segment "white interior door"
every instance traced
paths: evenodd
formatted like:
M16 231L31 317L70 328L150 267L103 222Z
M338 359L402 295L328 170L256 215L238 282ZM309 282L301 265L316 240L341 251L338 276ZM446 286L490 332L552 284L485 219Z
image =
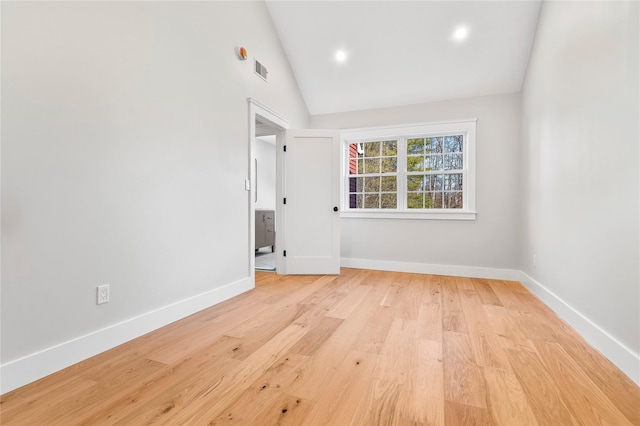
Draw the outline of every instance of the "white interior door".
M285 240L282 249L287 251L284 260L286 274L340 274L340 231L339 213L340 191L340 159L339 130L304 129L303 130L286 130L284 140L286 147L284 154L284 196L287 202L284 206Z

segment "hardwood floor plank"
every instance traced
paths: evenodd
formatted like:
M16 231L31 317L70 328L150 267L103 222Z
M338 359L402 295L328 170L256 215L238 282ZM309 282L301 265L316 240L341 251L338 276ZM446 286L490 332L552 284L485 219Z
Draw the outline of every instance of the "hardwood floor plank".
M575 419L582 424L598 424L627 425L631 423L574 362L559 344L540 341L534 342L540 356L560 392L560 396L563 401Z
M450 401L445 401L444 412L445 410L445 424L457 426L463 425L468 426L484 426L493 424L492 418L488 412L487 409L470 406Z
M488 409L495 423L499 425L534 425L538 424L521 387L518 381L513 373L508 371L489 367L483 367L483 373L485 380L487 391L487 403Z
M298 304L302 298L303 299L313 294L338 278L338 275L327 275L323 276L312 275L301 277L300 287L294 292L285 292L274 294L263 302L268 304L285 306L293 304Z
M403 386L396 383L383 381L374 379L370 384L366 392L361 399L359 404L350 422L351 425L394 425L398 424L400 414L398 401L402 387Z
M367 390L371 382L372 372L380 355L357 351L350 351L325 387L325 391L319 398L317 402L305 420L305 424L316 425L345 425L350 423L362 398L366 396Z
M418 321L417 338L442 342L442 332L443 326L441 305L433 303L422 303L420 306L418 316Z
M540 360L537 353L526 350L519 351L513 350L508 350L507 355L512 366L514 373L522 388L529 403L530 408L540 424L544 425L556 423L564 425L578 424L562 402L558 394L558 390L555 385L553 379Z
M388 287L383 298L380 302L380 305L388 308L394 306L400 298L400 292L402 287L398 285L393 285Z
M437 304L442 306L442 287L438 276L428 275L422 275L421 278L423 284L424 290L421 297L421 304Z
M484 305L488 305L503 306L502 303L493 290L488 280L484 279L471 279L474 288L478 293Z
M14 409L19 406L27 404L27 399L15 394L7 393L9 394L0 395L0 423L2 419L2 413ZM46 394L46 391L43 392Z
M28 404L46 397L49 393L65 393L77 386L75 383L85 383L87 387L94 386L96 382L82 377L78 375L69 374L69 369L65 369L32 383L0 396L0 420L2 419L1 414L7 413L23 404Z
M349 272L344 276L341 275L337 277L337 282L338 280L340 290L348 293L354 288L360 285L366 285L371 280L375 281L377 275L378 275L376 271L367 270L359 269L345 269Z
M342 323L344 319L329 317L324 317L317 325L310 327L306 335L301 339L291 348L290 352L302 355L314 355L317 351Z
M214 354L227 357L243 360L249 356L283 330L294 322L309 309L309 305L291 305L280 308L277 312L270 315L258 315L249 321L242 324L237 328L232 329L219 339L220 344L215 346Z
M338 294L341 290L344 283L345 277L341 275L342 276L323 276L322 278L328 277L332 279L327 279L325 285L322 286L316 289L311 293L309 295L298 300L298 304L316 305L325 299L330 295L334 294Z
M553 336L555 342L562 342L562 340L566 338L570 340L575 339L582 340L581 336L567 324L564 320L560 319L554 311L543 303L532 293L519 293L518 296L528 307L529 311L534 315L536 319L542 323L546 324L547 328L551 329Z
M482 305L492 327L499 339L500 346L504 349L521 350L536 351L532 341L528 339L524 331L521 330L511 316L507 313L506 309L500 306L490 305Z
M206 350L204 354L199 354L164 371L162 375L144 381L135 389L128 394L112 402L102 410L98 410L89 417L83 418L81 423L89 425L98 424L111 424L131 425L157 423L170 416L171 411L179 411L187 409L192 401L196 400L219 382L225 373L238 367L242 363L236 360L214 356Z
M492 280L488 283L504 308L516 311L528 312L528 306L517 296L523 292L528 293L527 289L519 283L510 281Z
M132 356L128 359L121 357L115 357L113 363L102 363L93 368L86 369L77 375L99 383L113 383L120 379L123 374L127 374L136 373L136 370L141 371L145 371L153 369L160 369L165 368L167 364L162 363L145 358L142 353L136 353L137 356Z
M396 311L396 316L402 318L413 320L417 320L422 297L422 294L425 290L422 279L417 275L411 275L405 287L401 288L396 299L394 308Z
M284 293L280 293L266 300L265 303L282 306L302 304L299 302L303 300L328 286L340 276L338 275L326 275L318 276L312 275L308 281L304 284L297 284Z
M100 407L120 398L124 395L130 393L132 389L136 387L139 382L149 377L153 377L165 369L167 365L146 359L141 359L121 370L111 371L97 379L97 384L69 398L54 406L49 405L43 417L35 419L34 423L69 424L76 420L87 412L87 407L91 407L98 411Z
M53 392L38 398L22 397L23 404L17 404L12 407L2 407L1 419L3 424L20 424L24 425L33 424L45 424L50 407L57 407L65 401L91 389L98 385L95 381L85 379L81 377L75 376L67 380Z
M309 309L309 306L292 303L291 304L279 307L277 313L270 309L264 310L253 315L238 325L227 330L223 335L240 338L258 336L264 333L263 329L266 324L274 323L287 325L296 320Z
M282 395L284 389L296 379L302 366L308 361L308 357L291 353L286 353L261 376L255 381L234 401L228 406L224 408L221 412L211 423L218 425L235 425L250 424L255 420L260 419L261 413L268 411Z
M339 302L326 312L326 316L344 319L348 317L367 295L371 292L372 288L371 286L363 285L359 285L351 291Z
M474 287L473 280L472 278L464 277L452 277L452 278L455 283L458 290L459 291L469 290L470 291L476 291L476 288Z
M462 290L459 294L467 326L474 355L477 365L482 366L499 368L509 370L511 367L501 346L498 337L486 316L482 301L475 290Z
M374 353L380 353L388 335L394 316L394 311L388 307L384 306L376 306L362 330L352 348L355 350Z
M182 358L189 357L189 354L197 351L215 341L222 336L231 328L238 323L254 316L268 309L269 305L263 304L258 305L241 305L236 309L230 311L208 322L204 322L197 329L185 334L180 334L160 348L154 350L148 357L149 358L162 363L169 364L179 361Z
M319 321L336 305L348 294L348 290L342 287L349 285L350 281L346 277L340 276L323 287L302 300L298 304L306 305L310 305L310 309L306 313L295 321L300 324L310 325ZM350 276L357 276L352 271Z
M640 389L523 286L515 282L342 268L340 276L285 276L258 271L255 289L131 341L0 397L1 424L6 425L45 425L238 424L310 424L460 425L469 424L640 424Z
M628 377L617 368L608 360L596 350L588 345L583 339L576 340L568 339L564 339L561 344L563 348L580 368L591 380L624 415L629 421L635 425L640 425L640 388Z
M442 348L439 342L420 340L417 343L417 356L410 375L401 390L399 402L399 425L416 424L439 425L444 424L444 372L442 358Z
M558 333L550 324L545 321L540 319L539 315L531 312L506 310L519 329L526 333L527 338L532 341L558 342Z
M457 332L464 333L468 333L468 331L464 315L461 304L457 286L454 279L450 277L438 277L441 279L443 304L443 331Z
M275 399L271 405L256 415L249 424L261 425L296 426L304 424L307 417L315 405L314 401L307 400L294 396L288 394L282 393Z
M263 374L305 334L307 330L303 325L291 324L268 342L253 353L232 370L225 375L213 386L203 391L196 400L189 402L196 410L188 410L174 411L173 415L166 417L165 421L177 424L186 424L206 419L210 421L217 417L222 410L238 398L244 391L248 385L252 383Z
M301 397L308 400L317 401L324 391L324 387L331 379L356 341L374 309L377 298L376 293L370 293L360 306L338 327L312 357L298 379L287 390L289 394Z
M416 345L417 321L403 318L395 317L392 323L386 340L383 346L374 372L373 377L380 380L402 384L406 383L416 361L418 351Z
M486 409L486 394L485 383L480 368L475 364L472 347L469 338L466 334L445 331L443 334L443 345L444 391L444 396L445 400Z

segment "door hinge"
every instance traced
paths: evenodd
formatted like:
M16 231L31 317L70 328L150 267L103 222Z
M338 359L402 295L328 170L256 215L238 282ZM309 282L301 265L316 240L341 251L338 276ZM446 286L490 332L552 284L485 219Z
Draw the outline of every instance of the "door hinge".
M286 204L287 203L287 199L285 197L283 200L283 204Z
M285 144L283 147L284 152L288 151L287 150L286 148L287 148Z
M286 250L283 251L283 256L286 257Z

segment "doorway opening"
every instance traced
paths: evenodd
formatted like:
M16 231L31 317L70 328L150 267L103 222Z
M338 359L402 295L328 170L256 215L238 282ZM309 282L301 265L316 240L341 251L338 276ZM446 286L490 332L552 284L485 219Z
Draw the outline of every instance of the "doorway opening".
M254 157L255 161L255 231L255 270L276 271L275 234L276 186L276 139L275 130L267 124L263 123L257 117L256 122L256 136Z
M251 188L249 200L249 274L255 282L255 269L284 273L285 268L283 250L278 250L284 240L283 208L282 203L277 203L282 197L282 174L277 172L282 168L282 132L290 127L288 121L250 97L249 101L249 164Z

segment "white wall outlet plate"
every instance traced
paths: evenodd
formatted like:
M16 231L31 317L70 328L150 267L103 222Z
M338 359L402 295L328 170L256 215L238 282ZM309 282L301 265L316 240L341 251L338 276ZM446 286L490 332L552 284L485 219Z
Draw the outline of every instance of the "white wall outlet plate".
M110 301L110 288L109 284L105 284L107 285L101 285L97 287L97 295L96 304L102 304L106 303Z

